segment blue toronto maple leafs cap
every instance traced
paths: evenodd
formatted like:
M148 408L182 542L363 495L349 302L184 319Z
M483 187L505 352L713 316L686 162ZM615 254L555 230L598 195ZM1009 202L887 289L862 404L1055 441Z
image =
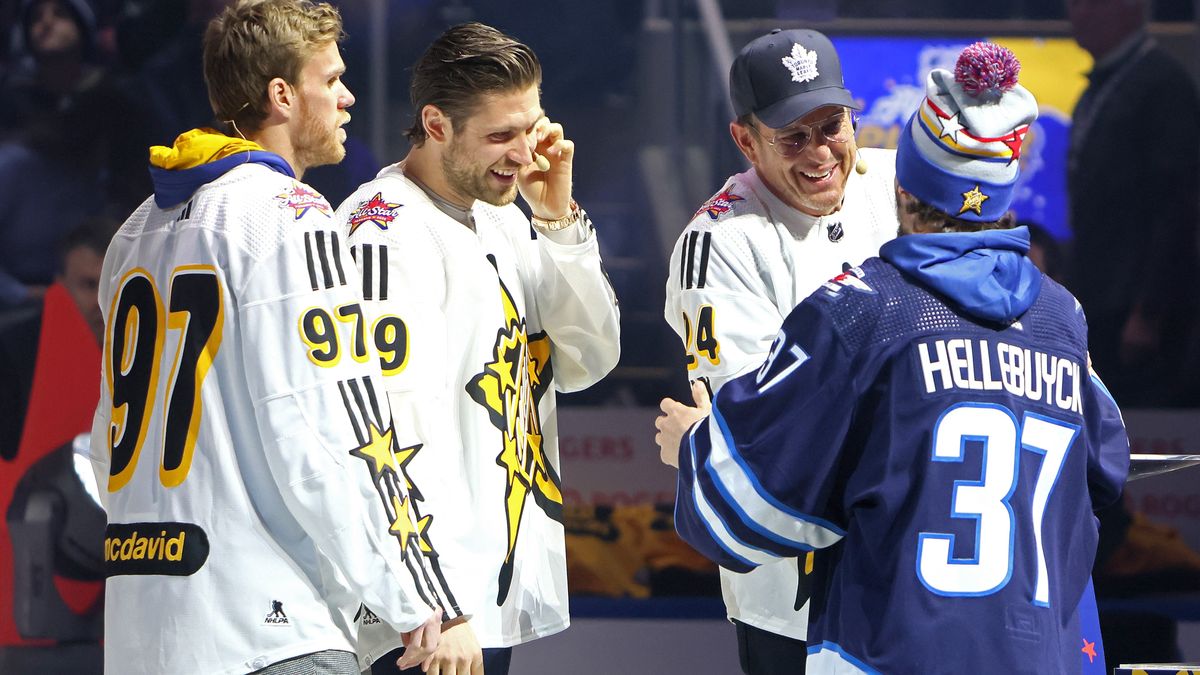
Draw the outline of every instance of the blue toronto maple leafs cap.
M820 32L806 29L774 30L746 44L736 57L730 71L730 91L736 116L753 113L769 128L783 128L812 111L825 105L838 105L857 110L861 109L845 87L838 56L830 40Z

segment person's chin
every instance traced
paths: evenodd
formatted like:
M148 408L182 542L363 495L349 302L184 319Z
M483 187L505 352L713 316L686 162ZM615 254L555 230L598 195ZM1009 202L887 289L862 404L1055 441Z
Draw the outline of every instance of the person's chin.
M494 206L506 206L514 202L518 193L516 185L503 191L491 192L485 196L480 199Z

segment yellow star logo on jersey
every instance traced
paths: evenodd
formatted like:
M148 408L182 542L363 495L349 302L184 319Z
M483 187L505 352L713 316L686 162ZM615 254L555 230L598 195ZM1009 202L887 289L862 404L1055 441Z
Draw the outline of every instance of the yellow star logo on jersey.
M400 540L403 549L407 550L410 539L418 535L409 508L409 499L407 495L403 498L393 495L391 499L394 513L394 517L388 531Z
M412 491L416 489L407 471L407 466L423 446L423 444L417 444L399 449L394 453L398 464L397 471L403 478L405 483L405 489Z
M419 549L425 554L432 554L433 550L432 545L427 536L426 532L433 519L433 515L427 515L418 519L416 524Z
M562 522L562 497L559 477L545 455L538 404L548 388L551 377L549 338L544 334L527 336L525 324L507 288L501 281L500 288L506 324L498 331L493 357L471 381L467 389L474 400L488 410L490 421L501 433L501 450L496 459L497 464L505 469L507 486L504 505L508 527L508 544L506 557L500 571L498 604L502 604L509 592L514 570L514 555L523 509L530 494L548 516Z
M396 458L392 451L392 443L394 431L390 426L386 432L382 432L373 424L369 424L369 439L364 445L349 451L351 455L367 461L371 469L372 477L376 479L387 470L398 472L399 468L396 462Z
M988 195L983 194L980 190L980 186L976 185L973 189L965 193L961 193L963 198L963 204L958 214L962 214L971 209L977 215L981 215L981 209L984 201L990 198Z

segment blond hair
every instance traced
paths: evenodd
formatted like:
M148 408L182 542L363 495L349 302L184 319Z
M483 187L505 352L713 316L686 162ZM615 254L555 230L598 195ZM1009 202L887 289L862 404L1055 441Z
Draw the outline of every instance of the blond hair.
M243 0L227 8L210 22L205 33L203 54L204 72L211 107L218 121L235 124L242 131L257 131L267 115L267 88L270 81L277 77L296 86L306 61L318 50L343 38L342 21L337 9L327 3L315 3L308 0Z

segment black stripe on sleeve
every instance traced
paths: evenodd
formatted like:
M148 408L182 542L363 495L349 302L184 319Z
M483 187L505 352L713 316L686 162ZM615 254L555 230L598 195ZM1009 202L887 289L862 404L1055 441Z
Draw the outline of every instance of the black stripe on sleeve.
M339 389L347 414L352 426L357 440L360 445L365 444L368 439L363 430L359 424L359 419L355 413L354 407L351 404L347 392L346 382L338 382Z
M319 258L324 284L324 288L329 289L334 287L332 272L328 258L328 253L326 249L325 231L318 229L315 233L315 245Z
M342 286L346 285L346 278L341 260L341 253L340 236L336 233L331 233L332 258L337 272L338 280L338 285Z
M687 277L686 270L686 266L688 253L687 244L687 239L688 235L685 234L683 246L680 257L679 282L681 289L686 288Z
M378 428L383 429L384 423L381 412L373 381L367 375L362 378L364 388L368 397L372 414Z
M373 259L373 245L369 244L362 244L362 259L361 263L364 300L374 300Z
M369 424L371 419L360 389L356 380L350 380L347 384L356 405L356 408L365 424Z
M311 234L311 232L305 232L304 236L307 266L312 290L315 291L319 290L319 287L316 275Z
M703 236L701 256L699 264L697 288L701 289L705 287L707 266L709 258L711 243L711 232L705 232Z
M402 548L407 548L407 554L403 556L405 563L412 578L417 591L423 602L428 605L440 605L440 603L433 602L429 597L425 591L429 588L428 579L420 562L422 554L414 540L407 544L402 544Z
M385 245L379 245L379 300L384 301L388 300L388 247Z
M692 277L694 264L694 249L697 237L699 232L691 232L685 241L686 259L685 284L684 288L689 289L693 287Z

